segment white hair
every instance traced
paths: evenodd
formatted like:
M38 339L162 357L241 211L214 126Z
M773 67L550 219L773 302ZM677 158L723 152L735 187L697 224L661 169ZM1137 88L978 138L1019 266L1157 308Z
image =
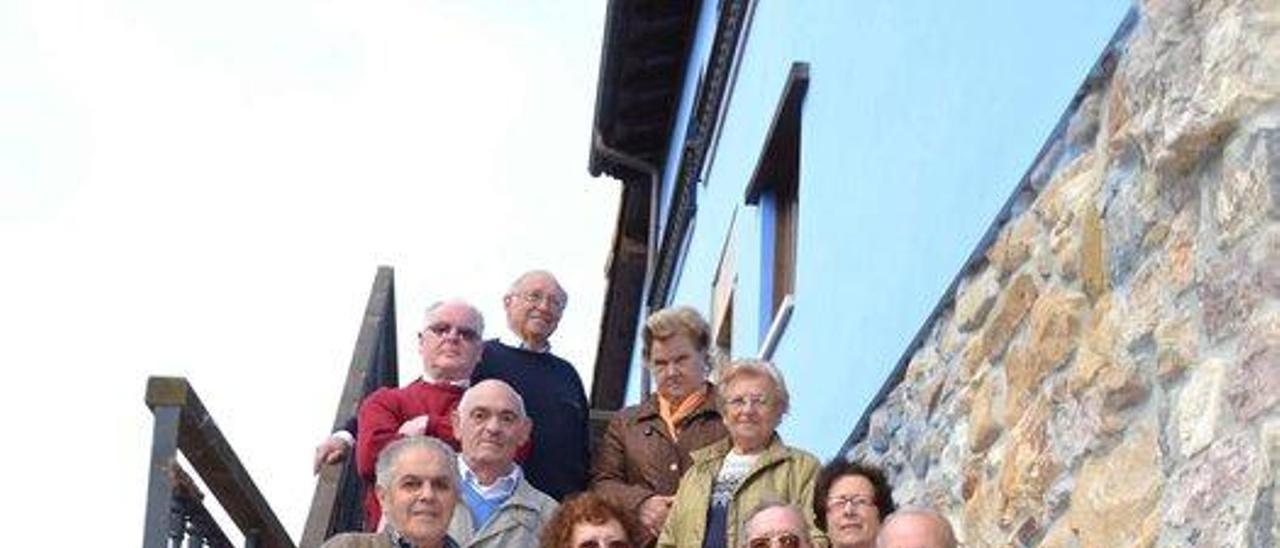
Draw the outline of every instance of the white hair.
M450 304L460 305L468 309L471 315L475 318L477 323L476 327L477 333L483 337L484 327L484 319L482 314L477 308L461 298L450 298L436 301L427 306L424 313L425 323L429 325L435 320L435 311L444 306Z
M395 467L404 452L413 449L425 449L436 453L442 460L448 470L451 483L456 489L459 484L460 473L458 468L456 452L445 443L433 437L425 436L411 436L394 441L382 449L378 456L375 466L376 484L384 488L389 488L394 479L393 475Z

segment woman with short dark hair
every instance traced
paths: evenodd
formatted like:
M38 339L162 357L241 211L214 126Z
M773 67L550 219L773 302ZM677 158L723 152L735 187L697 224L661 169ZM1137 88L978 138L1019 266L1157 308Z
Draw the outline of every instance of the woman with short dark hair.
M813 507L818 527L826 532L833 548L872 548L883 521L895 508L891 489L883 472L878 467L837 459L823 467L816 482Z

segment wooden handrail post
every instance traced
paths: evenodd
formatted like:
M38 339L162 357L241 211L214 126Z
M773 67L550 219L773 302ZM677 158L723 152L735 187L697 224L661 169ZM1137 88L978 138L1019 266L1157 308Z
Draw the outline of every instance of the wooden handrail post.
M296 548L294 544L224 436L185 378L152 377L148 379L146 401L156 418L156 429L149 483L144 548L164 548L168 545L155 540L159 531L169 529L161 526L161 516L168 516L173 503L174 491L171 475L176 450L180 449L194 470L238 528L244 532L257 531L261 548Z
M143 548L167 548L169 541L170 520L172 501L172 487L169 472L176 456L181 407L165 405L153 409L154 419L152 452L149 465L147 498L144 527Z
M398 385L394 280L394 270L388 266L380 266L377 270L370 292L343 388L336 407L333 428L340 428L355 414L359 404L368 394L380 387ZM331 535L339 532L359 529L363 519L360 496L362 485L356 474L353 454L344 462L324 465L318 476L310 508L299 544L300 548L316 548Z

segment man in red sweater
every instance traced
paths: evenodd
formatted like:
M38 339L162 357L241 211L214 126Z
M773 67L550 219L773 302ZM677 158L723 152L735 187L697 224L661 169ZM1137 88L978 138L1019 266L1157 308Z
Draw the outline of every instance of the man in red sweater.
M427 309L424 329L419 333L419 350L423 363L423 376L403 388L381 388L370 395L361 403L358 413L358 430L356 444L356 469L366 485L365 502L365 529L376 530L381 512L374 490L375 465L379 452L391 442L407 436L424 435L439 438L457 450L459 446L449 420L468 385L482 352L483 318L476 308L460 299L436 302Z

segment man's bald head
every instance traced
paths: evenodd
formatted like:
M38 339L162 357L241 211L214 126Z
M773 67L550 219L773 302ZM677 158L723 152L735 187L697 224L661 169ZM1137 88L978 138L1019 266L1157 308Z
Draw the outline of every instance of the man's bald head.
M876 540L876 548L956 548L957 544L952 528L947 519L934 510L915 507L905 507L893 512L884 523Z

